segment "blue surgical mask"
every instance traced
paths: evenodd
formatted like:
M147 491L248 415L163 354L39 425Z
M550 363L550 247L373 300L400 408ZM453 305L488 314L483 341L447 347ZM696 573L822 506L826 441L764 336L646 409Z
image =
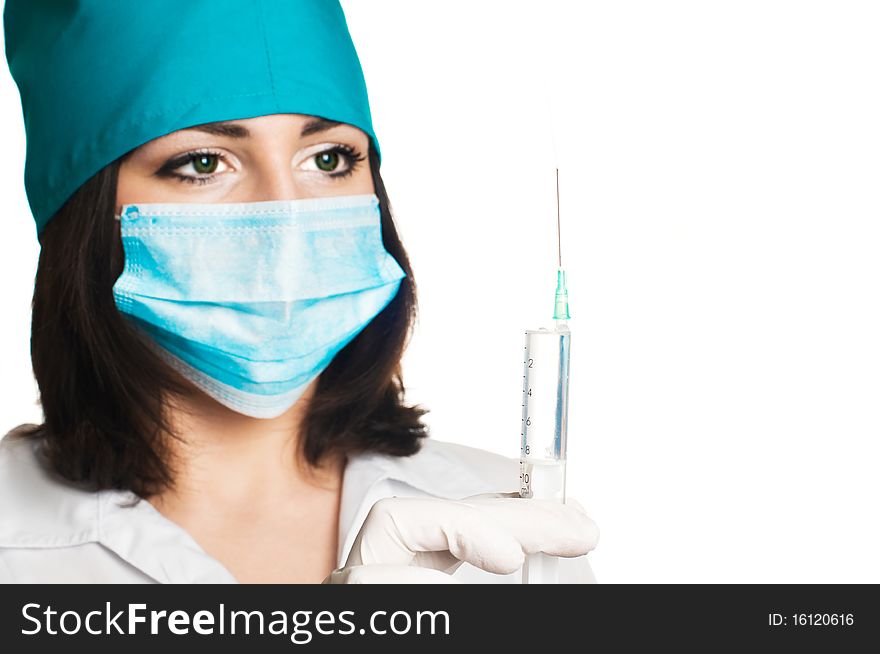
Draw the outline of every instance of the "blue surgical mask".
M124 204L119 217L126 264L113 289L117 307L147 334L161 357L206 394L239 413L260 418L274 418L289 409L342 348L355 338L394 297L405 273L382 244L379 199L373 194L245 203Z

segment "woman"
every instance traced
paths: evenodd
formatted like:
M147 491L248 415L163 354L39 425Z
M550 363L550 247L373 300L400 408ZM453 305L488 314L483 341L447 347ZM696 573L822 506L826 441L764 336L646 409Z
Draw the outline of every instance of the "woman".
M400 361L417 307L412 269L393 225L363 75L341 8L328 0L152 2L9 0L4 11L8 63L21 93L27 133L26 188L41 244L33 303L32 358L44 413L43 425L22 425L0 441L0 578L7 581L250 582L514 581L526 554L543 551L580 564L571 575L589 574L583 556L596 545L597 529L579 507L517 498L517 462L479 450L425 438L424 409L405 405Z

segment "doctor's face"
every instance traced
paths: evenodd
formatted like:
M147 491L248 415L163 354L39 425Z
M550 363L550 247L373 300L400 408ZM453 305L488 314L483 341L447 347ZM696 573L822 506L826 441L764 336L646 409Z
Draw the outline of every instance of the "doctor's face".
M151 141L132 151L121 163L117 187L117 213L123 204L158 202L184 203L189 202L243 202L298 199L314 197L375 193L368 158L369 137L357 127L302 114L275 114L253 118L210 123L177 131Z

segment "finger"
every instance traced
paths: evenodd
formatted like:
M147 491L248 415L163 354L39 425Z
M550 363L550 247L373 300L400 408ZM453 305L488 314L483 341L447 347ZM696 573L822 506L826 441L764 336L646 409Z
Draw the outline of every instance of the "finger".
M575 499L570 497L566 497L565 504L571 506L573 506L584 514L588 516L588 513L584 507L580 502ZM593 526L595 531L594 538L593 549L599 541L600 531L598 527L594 521Z
M453 574L464 562L448 551L440 552L418 552L413 556L412 565L430 568L449 574Z
M570 497L566 497L565 504L569 506L573 506L577 509L581 511L582 513L587 514L586 510L580 502L575 499Z
M487 520L485 512L466 503L432 498L414 498L403 497L381 499L372 508L353 545L346 565L385 563L409 566L419 554L438 552L450 552L455 559L468 562L484 570L501 574L513 572L522 565L524 557L521 545L509 530L492 520ZM443 569L449 566L449 557L440 557L432 561L432 557L421 555L418 564ZM500 502L502 498L481 501Z
M413 566L406 566L383 564L370 564L347 567L333 571L323 582L330 584L456 584L461 583L450 575L433 569Z
M498 498L466 500L462 501L485 513L487 520L492 520L502 529L510 533L521 545L526 554L541 552L555 556L568 557L580 556L594 549L598 541L598 528L593 520L582 510L571 505L548 499Z
M574 507L554 500L528 499L504 496L451 501L435 498L386 498L374 505L351 550L348 565L383 563L406 565L414 563L443 570L448 563L448 557L438 557L428 553L448 551L457 559L493 573L507 574L521 567L525 555L540 552L563 557L573 557L585 554L594 548L598 539L598 528L586 514Z
M512 492L500 492L486 493L472 496L465 498L462 501L477 499L499 498L502 497L513 498L517 498L521 496L517 490Z
M482 493L479 495L473 495L464 499L463 501L489 499L498 497L517 498L521 497L518 491L507 493ZM572 506L589 518L587 511L582 504L572 497L566 497L565 502L566 506ZM593 521L593 526L595 529L593 548L598 543L599 537L599 528Z

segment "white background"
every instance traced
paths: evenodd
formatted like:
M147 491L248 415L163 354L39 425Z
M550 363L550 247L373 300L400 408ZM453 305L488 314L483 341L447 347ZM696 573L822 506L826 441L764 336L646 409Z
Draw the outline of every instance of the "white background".
M591 558L599 582L880 582L878 503L880 355L878 176L880 172L880 10L875 2L751 1L567 2L348 0L343 3L367 79L375 127L383 152L382 171L420 290L421 317L404 365L410 401L426 405L433 436L518 456L523 329L550 325L555 277L555 166L559 165L564 264L568 271L573 320L568 493L582 502L600 526L601 540ZM24 140L17 90L4 66L0 76L2 163L0 274L4 315L0 330L0 427L40 420L29 360L29 306L38 248L22 185Z

